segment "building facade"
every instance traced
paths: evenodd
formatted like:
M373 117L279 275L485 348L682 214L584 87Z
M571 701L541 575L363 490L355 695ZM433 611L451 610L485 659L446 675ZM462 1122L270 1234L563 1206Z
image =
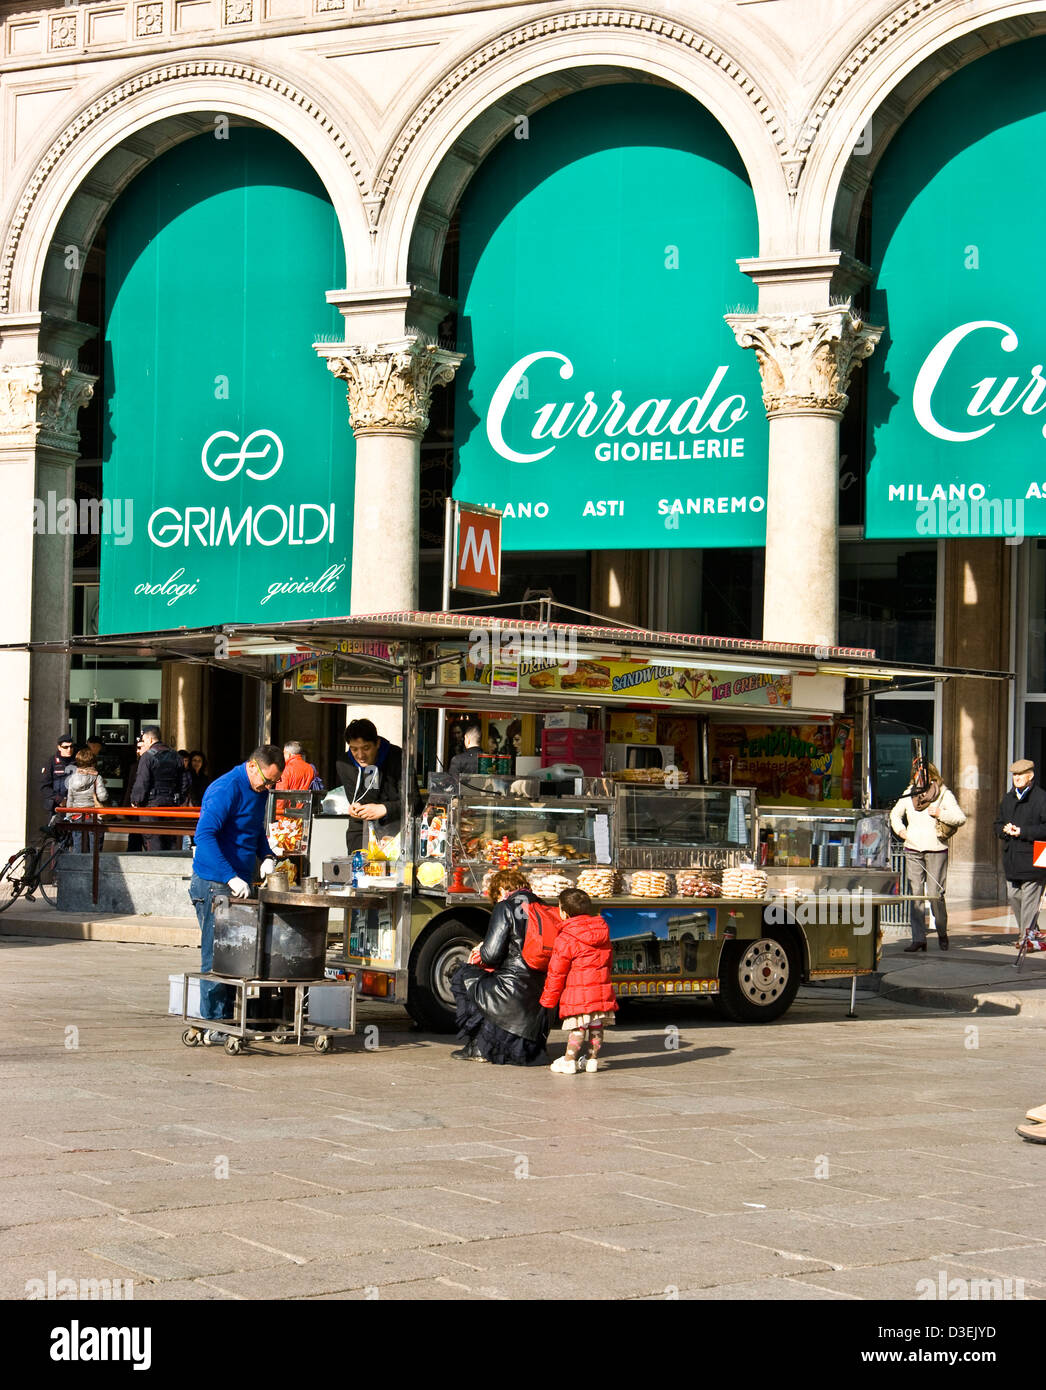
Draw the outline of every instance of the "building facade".
M1046 4L971 0L688 0L622 7L459 0L106 0L103 4L5 4L0 38L0 445L8 519L0 641L58 640L99 620L112 631L214 622L223 582L261 584L254 560L320 538L332 573L273 568L269 607L227 613L227 619L436 606L439 501L456 474L502 507L559 452L549 487L568 489L578 439L606 426L576 517L562 530L527 528L542 497L532 488L513 517L517 590L548 588L578 607L663 628L874 646L885 657L1017 671L1013 689L970 679L876 698L877 714L903 731L922 727L972 821L952 854L957 894L990 901L1000 890L991 822L1011 755L1040 756L1046 716L1046 577L1033 504L1034 448L1010 426L1034 425L1041 369L1028 342L1007 365L1022 330L991 297L1018 283L1017 227L1036 210L1022 144L1000 146L1008 129L1032 145L1045 104L1033 90ZM36 782L69 713L102 709L114 725L156 711L179 742L194 746L251 716L200 668L124 669L40 653L6 656L0 700L9 737L9 794L0 813L0 849L16 847L35 820ZM168 448L188 417L209 487L271 477L287 449L323 462L302 490L228 519L256 542L203 576L208 508L172 491L186 459ZM108 512L95 550L59 522L61 499L118 497L116 477L161 554L151 569ZM1009 489L1028 511L983 527L952 503L983 499L997 441L1025 470ZM648 235L665 276L646 279L637 267ZM977 155L966 201L947 181ZM964 405L967 368L994 383ZM953 451L967 442L984 451L972 473ZM963 225L980 205L994 208L992 227ZM527 438L516 417L548 403ZM955 134L955 113L974 109L982 119ZM975 341L995 365L959 361ZM168 565L182 527L187 568ZM319 435L290 439L303 412ZM575 400L552 393L577 369ZM534 337L543 320L559 322L559 337ZM699 457L701 486L680 479ZM223 520L212 498L210 544Z

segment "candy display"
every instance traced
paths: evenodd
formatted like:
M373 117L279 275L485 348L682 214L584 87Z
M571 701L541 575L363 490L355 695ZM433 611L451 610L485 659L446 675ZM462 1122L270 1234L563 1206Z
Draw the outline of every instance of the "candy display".
M676 877L676 887L678 895L684 897L718 897L722 895L722 889L718 880L698 873L678 873Z
M724 869L722 879L722 895L727 898L762 898L767 896L768 877L766 873L749 865L743 865L732 868Z
M302 853L305 836L306 822L302 819L294 817L280 817L270 823L268 830L268 841L271 849L276 853L282 855Z
M644 897L668 897L671 891L671 876L664 872L653 870L640 870L632 873L630 877L630 893L635 896Z
M586 868L579 873L576 883L577 887L594 898L606 898L618 895L621 889L621 875L613 868Z

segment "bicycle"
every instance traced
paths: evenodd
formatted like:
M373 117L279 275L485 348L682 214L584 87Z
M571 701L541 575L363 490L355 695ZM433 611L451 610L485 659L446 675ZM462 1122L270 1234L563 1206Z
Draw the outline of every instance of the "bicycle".
M55 814L43 831L44 838L39 844L26 846L10 857L0 872L0 912L7 910L24 892L28 903L33 901L37 890L50 906L55 907L57 902L57 884L53 873L60 859L70 846L74 832L71 824Z

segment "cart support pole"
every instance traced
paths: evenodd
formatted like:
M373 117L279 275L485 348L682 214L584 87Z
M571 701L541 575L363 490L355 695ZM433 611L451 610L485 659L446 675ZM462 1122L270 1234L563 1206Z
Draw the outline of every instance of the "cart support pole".
M849 1008L848 1017L853 1018L857 1017L855 1005L856 999L857 979L857 975L853 974L851 982L850 1003Z
M402 737L402 801L401 857L405 865L413 865L413 843L417 782L416 773L417 727L418 650L411 644L403 671ZM411 904L414 885L406 882L397 891L399 911L396 933L395 962L397 974L397 996L406 997L406 977L410 948Z

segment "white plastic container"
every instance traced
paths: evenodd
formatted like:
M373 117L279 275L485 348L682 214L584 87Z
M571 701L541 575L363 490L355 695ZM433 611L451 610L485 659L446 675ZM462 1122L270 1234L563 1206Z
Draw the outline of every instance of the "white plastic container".
M169 1014L182 1016L183 978L182 974L170 974L169 979ZM188 997L188 1016L200 1018L200 981L196 979L190 979Z

